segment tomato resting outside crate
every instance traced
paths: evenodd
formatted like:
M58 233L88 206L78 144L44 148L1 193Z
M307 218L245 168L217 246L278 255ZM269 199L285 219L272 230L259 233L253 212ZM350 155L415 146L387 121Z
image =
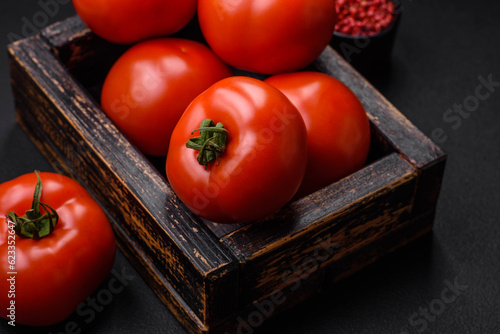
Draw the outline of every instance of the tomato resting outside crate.
M3 292L0 296L0 316L18 324L33 326L47 326L61 322L71 315L77 308L105 279L112 268L115 256L115 238L105 213L83 186L66 176L48 172L40 173L36 172L23 175L0 185L0 252L5 255L0 260L0 287Z

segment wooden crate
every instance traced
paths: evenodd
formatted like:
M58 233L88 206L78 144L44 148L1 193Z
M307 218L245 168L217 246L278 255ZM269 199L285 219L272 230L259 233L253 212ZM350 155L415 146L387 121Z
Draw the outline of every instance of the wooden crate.
M316 61L314 67L343 81L358 95L369 115L372 132L372 144L367 166L357 172L307 197L289 204L272 217L251 224L219 225L202 220L187 209L174 194L164 176L164 160L145 157L123 136L101 110L98 101L102 82L111 65L127 47L108 43L92 34L76 16L49 27L36 36L16 42L8 47L12 84L18 122L56 170L77 179L88 188L106 209L118 238L120 248L157 294L190 333L241 333L259 325L266 319L299 303L329 284L349 275L431 230L446 159L446 155L414 126L336 53L329 46ZM201 38L195 26L183 31L183 37Z

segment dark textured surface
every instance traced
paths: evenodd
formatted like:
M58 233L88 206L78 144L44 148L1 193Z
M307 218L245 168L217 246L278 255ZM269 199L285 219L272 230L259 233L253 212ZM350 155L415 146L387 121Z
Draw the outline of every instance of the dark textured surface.
M500 183L500 112L500 22L496 15L500 10L500 2L487 0L471 1L459 0L451 1L403 0L403 15L394 49L391 67L381 75L369 76L370 81L404 114L430 138L436 128L442 128L447 137L444 141L436 139L443 150L449 155L433 233L362 272L336 285L326 292L271 320L265 325L242 333L413 333L500 333L500 227L498 223L500 195L497 188ZM130 277L123 290L91 317L89 312L75 315L57 327L28 330L18 326L15 330L0 320L0 333L70 333L64 327L71 321L75 321L84 333L185 333L179 324L119 252L114 271ZM0 183L35 169L50 170L50 166L15 123L6 56L4 51L0 66ZM74 14L72 6L67 0L18 1L0 3L0 35L5 45L14 34L20 36L30 32L26 22L41 25L45 16L53 22ZM480 77L498 82L489 96L468 107L472 111L461 118L447 110L457 105L474 102L477 86L481 84ZM57 4L44 16L44 7L41 3ZM447 286L457 285L455 295Z

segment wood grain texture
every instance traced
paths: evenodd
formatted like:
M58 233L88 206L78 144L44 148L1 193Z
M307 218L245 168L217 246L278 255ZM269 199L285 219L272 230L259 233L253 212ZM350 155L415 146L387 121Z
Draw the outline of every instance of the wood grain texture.
M435 211L431 210L408 221L389 233L369 244L343 257L330 266L325 271L325 279L324 283L326 287L333 282L337 282L349 276L374 263L382 257L394 252L403 246L431 232L433 225Z
M114 230L118 240L119 247L122 252L136 268L142 268L139 272L148 284L189 333L203 334L208 333L208 329L205 325L182 297L159 270L155 264L149 260L143 248L133 240L135 239L129 236L122 227L120 223L113 221Z
M279 303L274 302L270 317L295 305L333 282L346 277L431 230L446 159L446 155L415 127L337 54L329 46L313 65L316 69L334 76L346 83L360 98L369 115L372 133L372 143L367 164L363 169L300 200L290 203L274 215L256 222L231 225L220 225L201 219L188 210L174 194L164 176L164 159L145 157L124 137L102 111L98 103L103 79L113 63L129 46L114 45L96 36L76 16L45 29L39 35L9 45L9 61L18 122L55 169L78 180L86 186L106 210L112 221L121 249L162 300L190 333L234 333L254 311L280 294ZM192 23L188 29L177 37L193 37L199 40L201 35L196 24Z
M249 303L293 283L294 279L302 274L302 270L291 269L303 266L309 261L319 270L352 252L382 237L406 222L409 218L416 184L417 174L414 168L397 154L394 153L338 182L286 207L274 216L268 219L250 224L224 237L224 242L233 249L242 264L242 275L246 279L242 283L240 305ZM329 256L316 255L324 251L329 252Z
M32 129L28 134L39 132L49 138L36 138L46 150L57 149L54 155L65 161L68 155L74 160L71 175L78 175L113 216L117 217L130 234L140 236L137 241L142 243L152 261L184 296L198 316L204 320L211 316L206 308L208 295L213 293L210 289L215 287L209 280L220 278L221 273L237 270L233 258L218 241L211 231L180 203L167 185L164 178L135 149L108 120L96 104L67 73L40 38L36 37L26 41L17 43L9 48L13 88L17 94L15 100L19 117L26 126ZM93 143L90 148L84 143ZM57 166L65 165L60 160ZM184 284L187 277L190 285Z

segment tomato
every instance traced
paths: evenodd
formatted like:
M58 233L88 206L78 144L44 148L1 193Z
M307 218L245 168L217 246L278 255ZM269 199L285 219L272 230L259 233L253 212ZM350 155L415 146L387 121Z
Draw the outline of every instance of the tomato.
M302 184L296 196L303 196L313 192L354 172L363 167L366 161L370 145L370 127L368 117L362 104L354 93L340 81L322 72L304 72L288 73L269 77L265 81L282 91L298 109L302 116L306 125L308 140L308 167Z
M306 168L307 142L305 125L298 111L283 94L271 86L257 79L236 76L219 81L197 97L186 110L173 131L166 163L167 177L174 191L190 210L204 218L219 223L230 223L252 221L268 216L281 208L292 198L300 185ZM197 130L201 126L206 129Z
M112 268L115 254L115 238L106 215L97 203L85 189L75 181L65 176L49 172L39 174L39 180L35 173L26 174L0 185L0 315L16 324L35 326L43 326L55 324L67 318L105 279ZM40 232L37 240L36 232L29 229L29 222L21 227L27 216L21 217L28 210L33 208L31 215L32 225L36 224Z
M149 38L170 35L180 30L193 18L196 11L196 0L143 0L139 1L133 0L72 0L77 13L85 24L94 32L102 38L115 43L126 44L132 44Z
M162 38L139 43L124 53L115 63L106 77L101 94L101 104L104 111L124 134L145 154L157 156L166 156L168 149L170 136L175 125L187 106L196 96L218 80L232 75L231 70L207 47L200 43L190 40L171 38Z
M198 16L202 32L208 43L217 55L226 62L237 68L264 74L273 74L301 69L314 61L328 44L332 36L336 20L335 0L241 0L237 1L215 0L198 0Z

